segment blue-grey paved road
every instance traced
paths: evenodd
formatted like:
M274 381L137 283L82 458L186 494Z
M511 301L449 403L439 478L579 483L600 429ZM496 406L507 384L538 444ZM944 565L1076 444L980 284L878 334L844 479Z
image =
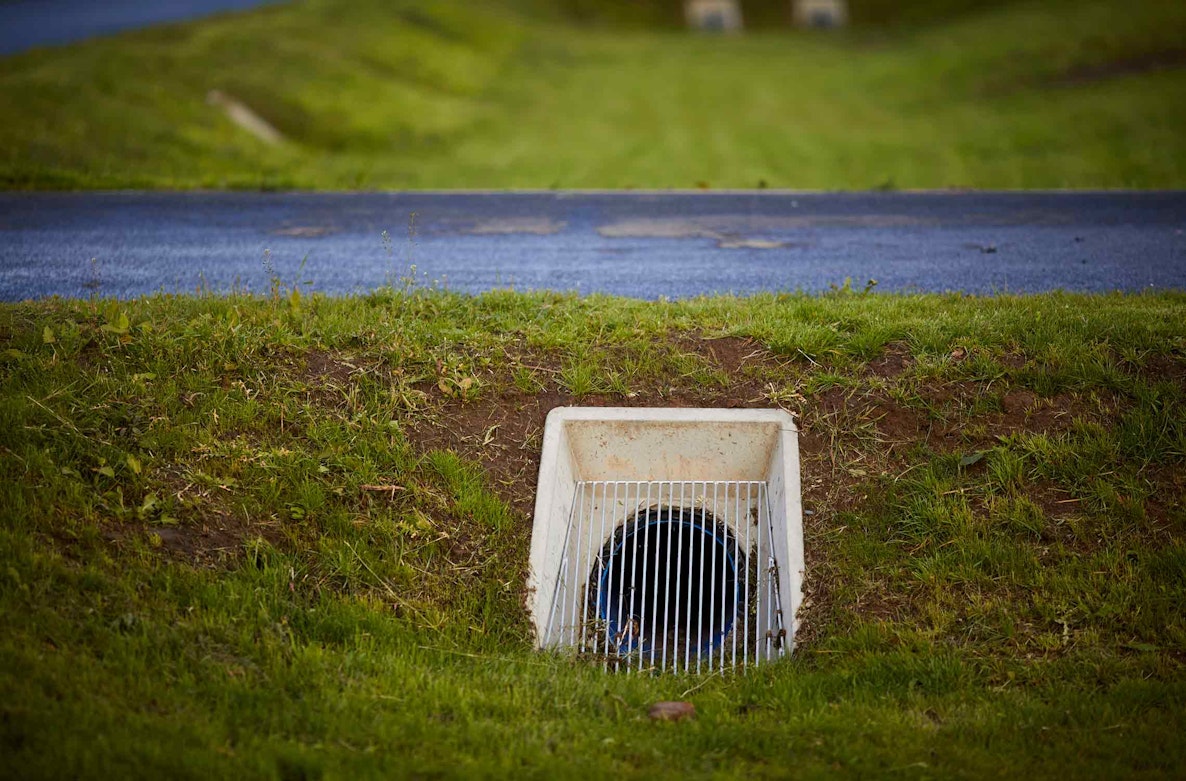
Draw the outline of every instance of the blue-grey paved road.
M66 44L87 38L164 23L182 21L222 12L239 10L285 0L11 0L0 4L0 55L12 54L36 47Z
M58 294L130 297L158 291L267 291L271 272L286 282L335 294L362 291L402 280L414 264L418 281L473 293L498 287L611 293L644 298L823 289L851 278L856 287L876 278L880 290L1003 292L1140 290L1148 287L1186 289L1186 192L1106 193L539 193L0 193L0 298L9 300Z

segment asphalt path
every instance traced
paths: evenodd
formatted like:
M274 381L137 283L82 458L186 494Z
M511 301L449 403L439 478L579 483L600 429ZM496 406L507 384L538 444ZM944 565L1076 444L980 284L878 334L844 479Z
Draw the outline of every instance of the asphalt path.
M241 10L285 0L1 0L0 5L0 55L12 54L36 47L67 44L84 39L158 24L183 21L222 12Z
M977 293L1186 289L1186 192L1066 193L796 193L756 192L638 193L0 193L0 299L98 295L128 297L157 292L268 290L272 279L334 294L365 291L386 284L436 285L467 292L504 288L610 293L647 299L767 291L821 291L851 279L855 288L877 279L879 290Z

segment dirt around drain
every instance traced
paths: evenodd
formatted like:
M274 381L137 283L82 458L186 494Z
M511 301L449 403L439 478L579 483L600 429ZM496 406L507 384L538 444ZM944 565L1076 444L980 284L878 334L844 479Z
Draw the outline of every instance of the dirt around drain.
M240 559L249 540L261 538L275 545L279 540L278 530L265 525L248 523L228 514L175 525L154 525L139 523L128 523L107 529L103 535L105 539L117 545L129 544L134 538L140 538L151 548L158 550L170 558L196 567L216 569L224 567Z
M560 406L685 407L770 407L761 378L741 372L744 367L771 359L768 352L754 340L731 337L706 340L687 335L678 340L677 348L699 354L712 366L726 373L731 381L724 387L697 386L676 377L672 384L656 382L643 385L629 394L591 394L578 396L555 387L536 393L506 391L466 401L447 396L434 386L425 386L431 407L417 412L404 431L418 451L453 450L464 458L481 464L490 476L495 491L526 521L532 512L543 430L548 411ZM487 379L493 387L507 387L510 383L505 376L491 376ZM547 372L557 372L553 367L541 367L539 359L523 361ZM493 373L510 372L507 367Z

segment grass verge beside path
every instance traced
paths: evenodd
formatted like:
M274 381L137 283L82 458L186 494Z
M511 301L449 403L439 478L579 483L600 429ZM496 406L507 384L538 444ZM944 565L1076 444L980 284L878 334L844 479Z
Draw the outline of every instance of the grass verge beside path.
M997 4L918 27L866 28L831 35L768 29L738 38L699 36L671 29L585 27L528 10L527 0L476 5L458 0L305 0L293 4L4 58L0 69L0 186L11 188L607 188L774 187L827 189L908 188L1172 188L1186 185L1186 4L1170 0L1023 1ZM288 137L281 146L268 146L234 125L206 97L215 88L246 104Z
M406 289L336 300L279 290L273 297L156 297L128 302L52 300L0 306L0 744L6 771L15 777L253 776L286 778L497 775L664 776L902 775L950 777L1174 777L1183 765L1186 704L1186 295L1012 297L793 295L667 303L501 292L474 297ZM794 658L739 677L608 676L570 658L533 653L521 604L542 418L553 405L564 404L784 406L800 418L809 570L805 629ZM647 722L650 702L682 696L697 704L698 720L678 725Z

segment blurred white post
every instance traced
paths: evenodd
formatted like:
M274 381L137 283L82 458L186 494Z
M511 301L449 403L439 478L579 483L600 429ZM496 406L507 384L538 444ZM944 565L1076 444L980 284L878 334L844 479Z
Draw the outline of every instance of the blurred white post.
M792 7L792 13L794 24L799 27L810 28L833 28L846 26L848 22L848 10L846 0L793 0Z
M743 18L738 0L685 0L685 15L688 26L693 29L712 32L740 32L743 28Z

